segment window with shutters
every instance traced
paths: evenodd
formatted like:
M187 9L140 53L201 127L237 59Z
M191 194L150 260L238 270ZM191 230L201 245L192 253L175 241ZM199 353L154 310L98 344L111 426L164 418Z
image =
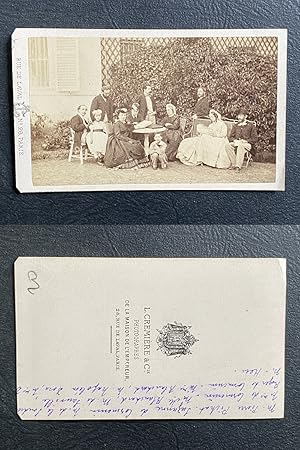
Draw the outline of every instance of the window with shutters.
M47 38L40 37L38 38L30 38L28 42L29 58L30 83L33 88L49 88L49 59Z
M74 38L57 38L56 41L56 90L59 92L74 92L80 90L79 56L79 48L78 39Z

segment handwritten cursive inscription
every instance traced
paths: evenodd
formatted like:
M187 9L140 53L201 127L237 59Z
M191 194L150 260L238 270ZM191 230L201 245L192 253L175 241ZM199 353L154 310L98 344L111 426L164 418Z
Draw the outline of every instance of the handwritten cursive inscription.
M283 372L281 368L271 368L261 368L237 370L235 374L228 379L212 380L208 383L200 380L196 383L164 384L106 384L99 381L89 384L75 384L65 385L57 384L49 385L45 384L30 386L25 385L17 387L18 407L18 414L25 419L104 419L108 418L121 419L142 419L169 418L176 419L187 418L201 418L220 419L237 418L246 419L279 417L282 413L283 391Z
M28 272L28 278L31 283L31 286L27 288L27 290L30 294L34 295L37 289L38 290L40 287L40 285L38 281L37 282L38 277L37 273L34 271L32 270Z

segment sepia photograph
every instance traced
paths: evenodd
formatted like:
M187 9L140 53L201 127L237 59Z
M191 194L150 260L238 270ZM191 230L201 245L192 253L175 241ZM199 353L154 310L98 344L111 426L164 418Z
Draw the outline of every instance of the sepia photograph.
M185 189L284 190L286 55L286 30L37 30L15 30L12 40L14 73L14 101L17 184L20 191Z

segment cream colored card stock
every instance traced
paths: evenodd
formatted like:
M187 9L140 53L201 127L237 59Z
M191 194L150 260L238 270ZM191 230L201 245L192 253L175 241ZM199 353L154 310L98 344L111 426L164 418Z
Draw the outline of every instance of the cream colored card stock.
M225 259L59 258L18 258L15 264L17 360L17 413L23 420L138 419L240 419L281 418L284 414L284 346L285 324L285 259Z

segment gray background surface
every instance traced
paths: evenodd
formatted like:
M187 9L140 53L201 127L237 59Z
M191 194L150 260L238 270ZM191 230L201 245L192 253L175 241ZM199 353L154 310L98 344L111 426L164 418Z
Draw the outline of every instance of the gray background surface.
M299 57L300 53L299 0L261 0L245 2L237 0L154 0L147 2L140 0L85 0L37 1L31 0L2 0L0 19L0 84L1 88L0 105L1 122L0 133L0 226L0 250L0 448L34 450L55 449L219 449L296 449L300 447L299 429L300 379L299 356L299 280L300 272L299 241L299 227L278 226L137 227L133 224L300 224L299 195L300 148L299 129ZM288 47L287 171L286 192L142 192L33 194L19 195L15 189L14 174L13 130L10 49L10 35L16 27L125 28L255 28L287 27L289 32ZM13 279L13 262L19 255L39 256L264 256L288 257L288 289L286 357L286 416L284 420L248 421L104 422L23 422L16 416L15 379L15 345ZM52 227L47 225L82 224L128 224L133 226L123 227L100 226L90 227ZM35 227L31 224L46 224L42 227Z
M117 226L113 227L95 226L23 226L5 227L1 226L0 231L0 340L1 344L0 359L0 438L1 448L18 450L71 449L107 449L111 450L168 449L296 449L300 448L299 427L300 413L299 409L300 399L299 385L300 373L299 355L300 341L299 279L300 275L300 226ZM288 285L286 351L286 400L285 420L226 421L116 421L43 422L21 421L16 414L15 375L15 346L13 280L13 262L19 256L50 256L185 257L288 257Z

